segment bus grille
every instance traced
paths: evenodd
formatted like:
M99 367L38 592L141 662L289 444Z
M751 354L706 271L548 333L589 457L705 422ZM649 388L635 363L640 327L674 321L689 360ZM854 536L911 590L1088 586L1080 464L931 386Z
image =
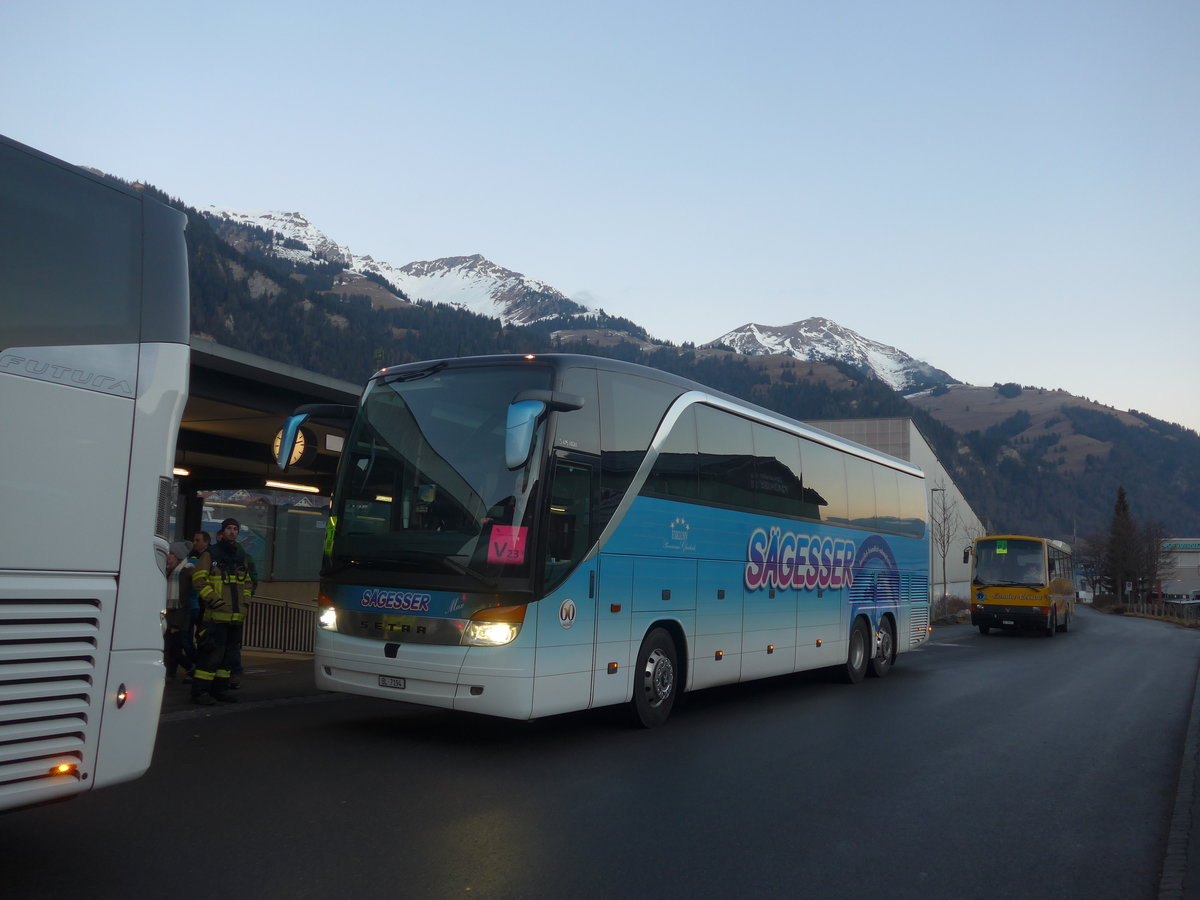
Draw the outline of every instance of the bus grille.
M156 514L155 531L156 536L165 540L169 539L170 531L170 519L171 507L175 492L174 479L163 476L159 476L158 498Z
M915 603L910 606L910 646L915 646L929 639L929 606L927 601L923 603Z
M25 792L35 782L51 778L78 778L78 774L52 774L51 769L66 762L83 768L89 717L98 686L95 677L99 637L99 600L56 600L0 599L0 809L6 796Z

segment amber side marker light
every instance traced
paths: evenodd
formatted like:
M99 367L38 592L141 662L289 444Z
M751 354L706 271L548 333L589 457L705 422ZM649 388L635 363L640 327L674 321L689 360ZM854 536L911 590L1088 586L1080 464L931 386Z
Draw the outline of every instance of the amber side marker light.
M122 683L117 689L116 698L117 708L119 709L124 706L129 697L129 693L125 684Z
M72 775L77 774L78 766L72 763L62 763L50 769L50 775Z

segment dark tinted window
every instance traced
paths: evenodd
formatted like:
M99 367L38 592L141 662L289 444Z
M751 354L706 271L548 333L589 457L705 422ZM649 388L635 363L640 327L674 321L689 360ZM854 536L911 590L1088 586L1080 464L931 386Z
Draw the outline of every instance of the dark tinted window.
M600 453L600 418L596 376L596 370L587 368L572 368L564 373L560 388L563 392L578 395L584 398L584 408L557 414L555 446L595 454Z
M900 533L917 537L923 537L926 529L925 517L926 519L925 483L922 479L897 472L900 504L900 519L899 528Z
M758 494L757 509L792 516L812 516L813 511L805 507L799 441L795 435L756 422L752 428L756 464L755 479Z
M680 416L662 446L657 459L644 489L644 493L655 494L680 499L695 500L698 496L698 465L695 406L688 406Z
M621 373L596 370L600 399L602 443L600 517L602 527L612 515L637 471L668 407L680 393L681 389L653 379Z
M696 412L700 478L700 499L724 505L753 508L756 502L755 487L755 461L750 422L737 416L706 406L698 406Z
M858 527L875 528L876 504L874 477L871 464L859 457L846 456L845 460L848 504L848 515L849 523Z
M805 440L801 445L806 511L810 517L834 523L844 523L848 522L846 483L846 472L843 455L828 446Z
M899 474L896 470L880 466L873 466L874 475L876 514L873 526L876 530L900 532L900 509L898 480Z

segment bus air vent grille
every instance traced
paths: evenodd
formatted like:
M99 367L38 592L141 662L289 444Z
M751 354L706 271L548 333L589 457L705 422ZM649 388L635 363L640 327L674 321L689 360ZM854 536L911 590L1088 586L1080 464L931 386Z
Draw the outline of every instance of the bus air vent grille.
M174 483L172 478L160 476L159 483L155 532L156 536L165 540L170 536L170 516L171 504L174 494Z
M929 608L928 603L916 604L910 607L910 645L914 646L927 640L929 636Z
M96 668L100 642L100 605L98 600L56 600L0 599L0 796L19 794L44 779L77 777L51 774L51 769L64 762L82 764L89 735L89 721L96 714L94 703L99 702Z

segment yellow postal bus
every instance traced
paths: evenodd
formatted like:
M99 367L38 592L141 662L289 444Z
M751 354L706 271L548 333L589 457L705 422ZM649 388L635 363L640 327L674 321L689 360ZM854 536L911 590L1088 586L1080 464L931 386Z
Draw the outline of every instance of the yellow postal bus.
M1027 536L999 535L978 538L966 554L971 563L971 622L985 635L993 628L1037 628L1051 638L1056 631L1067 632L1074 613L1076 598L1074 588L1072 555L1070 546L1060 541Z

